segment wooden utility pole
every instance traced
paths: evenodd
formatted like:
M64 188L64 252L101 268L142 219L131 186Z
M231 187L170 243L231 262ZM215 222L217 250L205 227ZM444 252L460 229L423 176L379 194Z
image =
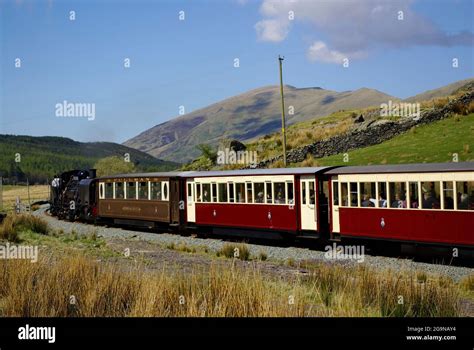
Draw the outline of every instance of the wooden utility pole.
M283 86L282 65L284 58L285 57L278 56L279 63L280 81L281 102L282 122L282 136L283 154L284 164L285 168L287 166L286 145L286 132L285 111L284 99Z

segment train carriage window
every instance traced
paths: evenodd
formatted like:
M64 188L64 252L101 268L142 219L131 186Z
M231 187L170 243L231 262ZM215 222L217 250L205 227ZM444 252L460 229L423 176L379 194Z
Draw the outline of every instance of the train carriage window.
M462 181L456 183L457 199L457 210L474 210L474 181Z
M264 183L254 183L255 202L256 203L264 203Z
M277 182L273 184L274 192L274 203L277 204L285 204L286 193L285 190L285 183L283 182Z
M377 206L382 208L386 208L387 206L387 183L385 182L379 182L378 185L378 197Z
M219 183L218 186L218 202L222 203L226 203L228 202L228 198L227 183Z
M390 202L389 205L390 208L407 208L406 197L406 183L404 182L390 182L389 185Z
M270 203L269 204L273 203L272 196L272 183L270 182L266 182L265 186L266 188L266 203Z
M236 202L241 203L245 203L245 183L237 183L235 184L236 188Z
M309 203L310 205L314 205L315 203L315 182L313 181L309 181L308 185L309 189Z
M168 183L167 181L163 181L162 184L162 199L165 201L169 200L168 199Z
M376 184L372 182L364 182L366 183L361 183L359 184L360 192L359 196L360 204L361 207L375 207L376 203Z
M136 199L136 183L134 182L127 182L126 190L127 198L128 199Z
M109 182L105 184L105 198L108 199L112 199L113 197L113 183L111 182Z
M228 183L229 195L229 202L233 203L234 201L234 183L230 182Z
M421 182L422 196L422 209L440 209L440 183L437 181L432 181L428 182Z
M247 203L253 203L253 192L252 183L248 182L247 184L246 182L247 192Z
M210 190L211 192L210 184L202 184L202 196L203 202L210 202L211 200L211 195Z
M358 205L358 195L357 184L358 183L352 182L349 184L350 188L350 206L353 207L357 207Z
M294 203L294 197L293 182L288 181L286 184L287 186L287 200L289 205L293 205Z
M194 201L192 189L192 183L188 183L187 186L187 198L188 202L192 202L191 203Z
M161 182L152 182L150 183L151 189L151 200L162 200L162 186Z
M306 194L306 182L305 181L301 182L301 188L302 204L305 205L307 201Z
M332 186L333 192L332 190L333 196L333 203L335 206L339 206L339 192L338 181L334 181L333 183L332 181Z
M420 208L419 201L419 189L418 182L409 182L409 189L408 187L409 193L409 197L407 201L407 205L409 208L413 208L415 209Z
M148 183L146 182L139 182L138 186L138 193L139 199L148 199Z
M211 187L212 193L211 191L212 197L212 202L217 202L217 185L216 183L212 183Z
M348 199L348 184L346 183L341 183L341 206L349 206Z
M104 198L104 183L100 183L99 186L99 198L102 199Z
M443 182L443 192L442 190L443 198L443 209L449 210L453 210L454 208L454 187L453 182L449 181L450 182Z
M200 183L196 183L196 202L200 202L202 201L201 192L201 185Z
M124 183L122 182L116 182L115 185L115 199L123 199L124 197Z

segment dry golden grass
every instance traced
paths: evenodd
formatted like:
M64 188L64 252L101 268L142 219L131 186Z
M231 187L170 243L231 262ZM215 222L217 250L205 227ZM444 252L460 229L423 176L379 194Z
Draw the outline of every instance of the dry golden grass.
M16 199L18 196L23 204L28 204L28 190L27 186L4 186L3 193L3 208L8 211L12 210L16 202ZM31 203L40 200L49 200L49 185L33 185L29 186L30 198Z
M41 257L37 263L15 260L0 260L0 316L20 316L24 317L55 316L192 316L224 317L311 316L457 316L459 311L459 295L452 281L429 279L423 283L418 282L415 274L409 275L389 273L381 274L362 267L355 269L323 265L313 266L309 275L283 280L262 275L256 264L245 268L238 268L234 263L223 266L212 265L209 270L195 271L189 274L168 274L164 271L151 273L138 266L125 269L108 263L100 264L78 255L57 259Z
M41 234L47 234L49 229L47 223L41 218L34 216L26 214L17 215L12 213L5 218L0 226L0 239L1 239L13 242L18 242L20 238L19 235L21 231L29 231Z

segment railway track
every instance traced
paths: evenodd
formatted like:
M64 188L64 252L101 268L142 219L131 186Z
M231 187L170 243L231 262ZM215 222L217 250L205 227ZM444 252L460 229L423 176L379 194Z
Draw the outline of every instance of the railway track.
M456 282L474 273L472 266L459 261L450 261L438 259L416 258L408 256L400 256L394 255L389 252L379 252L368 250L364 252L362 259L356 259L352 258L342 259L327 256L327 251L313 244L298 242L293 246L286 243L279 243L264 241L246 240L246 244L250 251L251 255L255 257L262 253L266 255L269 261L298 266L303 262L337 264L348 266L355 266L362 264L378 270L407 271L413 271L450 277ZM131 242L131 246L134 241L142 241L151 243L156 245L156 249L164 249L168 246L173 245L177 246L182 245L199 248L205 247L210 254L215 254L229 241L226 237L202 238L194 236L174 234L166 232L160 233L134 229L96 225L75 222L61 221L47 214L47 206L43 206L33 214L43 217L53 229L61 230L66 233L74 231L80 235L86 235L94 232L100 237L107 241L119 239Z

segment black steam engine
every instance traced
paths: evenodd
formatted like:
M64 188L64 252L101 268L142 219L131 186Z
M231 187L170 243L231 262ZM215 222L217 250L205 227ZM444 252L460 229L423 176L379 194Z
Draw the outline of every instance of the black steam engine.
M78 219L88 221L92 221L94 217L94 211L96 207L96 169L90 169L88 170L74 170L66 172L56 176L51 183L50 210L51 215L56 216L60 219L67 219L71 221Z

